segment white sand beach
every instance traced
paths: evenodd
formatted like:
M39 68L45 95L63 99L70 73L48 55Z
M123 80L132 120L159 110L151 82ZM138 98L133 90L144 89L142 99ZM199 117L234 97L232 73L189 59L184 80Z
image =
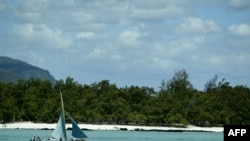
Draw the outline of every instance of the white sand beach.
M146 131L185 131L210 132L223 132L225 128L221 127L199 127L190 125L185 128L183 127L179 128L177 127L157 126L142 126L122 125L110 125L102 124L98 125L94 124L79 124L79 126L81 129L92 130L124 130L135 131L135 130ZM53 129L56 127L56 123L52 124L44 123L22 122L17 122L13 123L8 123L0 124L0 129ZM66 128L71 128L71 124L66 124Z

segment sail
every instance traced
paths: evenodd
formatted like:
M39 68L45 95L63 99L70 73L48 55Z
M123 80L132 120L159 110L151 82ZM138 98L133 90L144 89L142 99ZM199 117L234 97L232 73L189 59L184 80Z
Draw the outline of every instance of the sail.
M67 141L67 138L65 124L65 114L63 100L62 95L60 90L61 100L61 104L62 102L61 109L62 107L60 117L57 124L55 129L52 133L52 137L56 139L57 140ZM72 125L72 139L75 140L86 140L84 139L88 138L79 127L72 117L67 113L67 114L70 118Z
M64 141L65 140L67 140L67 138L65 124L65 119L64 108L62 96L61 92L60 91L61 99L62 107L60 117L57 124L55 129L52 134L52 137L57 139L61 139L60 138Z
M62 111L61 114L61 115L59 119L55 129L52 134L52 137L58 139L62 138L62 140L67 140L66 132L65 127L64 116L62 115L64 115Z
M68 115L70 118L72 125L72 138L77 139L75 140L80 139L84 139L88 138L80 128L71 116L68 114Z

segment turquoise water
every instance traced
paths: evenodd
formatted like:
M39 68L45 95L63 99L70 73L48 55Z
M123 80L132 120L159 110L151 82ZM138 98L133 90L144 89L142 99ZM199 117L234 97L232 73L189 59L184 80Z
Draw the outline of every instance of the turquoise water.
M157 132L137 131L83 131L87 134L88 138L87 141L223 141L223 133L205 132ZM13 129L0 129L0 141L28 141L30 140L32 136L40 136L41 139L44 140L48 139L51 136L52 130L33 130ZM67 131L68 137L69 139L70 135L70 131Z

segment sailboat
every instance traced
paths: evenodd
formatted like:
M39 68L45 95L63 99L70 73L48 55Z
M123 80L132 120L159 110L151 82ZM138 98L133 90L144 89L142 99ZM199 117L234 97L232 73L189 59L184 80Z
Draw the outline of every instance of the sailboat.
M60 90L61 102L61 111L59 119L57 123L56 127L52 133L52 138L51 138L47 140L54 141L67 141L67 137L65 123L65 114L63 100L62 95ZM84 141L88 138L80 128L78 125L71 116L67 113L70 119L72 124L72 128L71 141Z

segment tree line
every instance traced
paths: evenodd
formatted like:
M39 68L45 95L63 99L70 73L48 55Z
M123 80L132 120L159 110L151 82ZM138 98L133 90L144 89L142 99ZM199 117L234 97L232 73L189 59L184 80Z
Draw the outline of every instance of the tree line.
M27 80L19 80L18 83L0 83L0 120L3 122L27 121L53 123L57 122L61 107L60 97L59 93L61 90L63 97L65 111L74 117L78 122L85 123L100 124L104 123L109 124L123 124L146 125L174 125L178 124L185 125L192 124L200 126L220 126L226 124L250 124L250 88L242 85L231 86L231 84L223 79L217 83L218 76L216 75L204 85L204 91L199 91L193 87L188 78L188 73L183 69L175 72L174 76L168 81L162 80L160 86L160 90L156 92L152 87L127 86L119 88L114 84L110 84L108 79L88 85L84 84L80 84L70 77L68 77L64 80L58 80L54 85L50 81L31 78Z

